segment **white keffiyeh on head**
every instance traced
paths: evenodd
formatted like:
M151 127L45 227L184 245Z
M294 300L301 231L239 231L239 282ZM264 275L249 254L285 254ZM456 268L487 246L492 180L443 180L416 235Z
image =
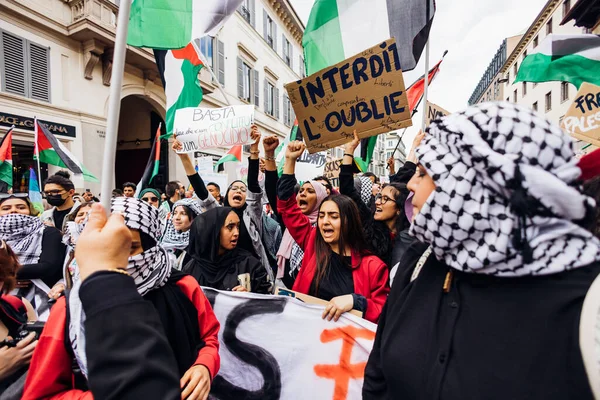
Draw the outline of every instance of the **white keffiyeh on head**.
M600 242L589 232L576 224L594 207L594 201L580 192L575 184L581 172L574 157L571 139L557 126L527 108L508 103L484 103L446 117L433 123L421 145L415 150L420 163L435 182L436 188L414 219L410 232L421 241L430 244L437 258L451 267L461 271L508 277L516 276L552 274L591 264L600 259Z
M22 265L38 263L42 248L42 239L45 226L38 217L21 214L9 214L0 217L0 239L5 240L18 257L19 261Z
M171 251L180 250L184 250L187 248L189 241L189 230L185 232L176 230L173 224L173 220L175 211L178 206L185 206L192 210L195 214L195 216L190 216L190 219L201 214L202 210L197 200L192 198L188 198L177 201L173 206L173 212L166 224L165 232L161 240L161 245L167 250Z
M117 212L123 215L127 227L148 235L155 241L156 245L135 256L130 257L126 270L135 282L139 293L143 296L149 292L165 285L170 277L172 270L172 265L166 251L159 243L162 225L159 214L159 210L136 198L113 198L111 210L113 213ZM84 327L85 317L79 296L81 281L77 281L74 285L69 295L69 311L70 317L69 336L76 359L83 374L87 377L87 358L85 352L85 331Z

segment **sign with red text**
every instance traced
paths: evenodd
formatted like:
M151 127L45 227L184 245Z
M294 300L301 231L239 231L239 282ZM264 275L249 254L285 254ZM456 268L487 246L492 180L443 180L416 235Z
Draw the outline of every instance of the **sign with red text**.
M202 288L210 302L221 327L219 334L221 367L211 386L211 398L224 400L234 398L338 400L336 399L361 399L364 371L375 337L377 325L346 312L337 322L323 320L321 316L325 306L305 303L290 297L219 291L209 288Z
M579 139L600 147L600 86L595 85L588 83L584 83L577 94L573 103L562 120L561 127L572 136Z
M355 129L361 139L407 127L413 126L395 39L389 39L346 60L318 72L302 80L290 83L285 86L297 117L300 129L308 150L311 154L332 148L351 141Z
M176 111L174 123L174 132L184 148L178 153L192 153L199 150L213 148L229 148L235 145L242 145L251 143L250 133L254 120L254 106L248 105L232 106L221 108L183 108Z

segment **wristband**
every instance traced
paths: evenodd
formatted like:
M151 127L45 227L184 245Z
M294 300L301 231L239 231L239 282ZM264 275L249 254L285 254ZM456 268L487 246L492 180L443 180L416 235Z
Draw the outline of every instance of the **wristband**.
M259 155L260 153L260 151L251 151L248 153L253 154Z
M265 155L264 160L269 161L276 161L275 157L272 157L266 156Z
M350 158L354 158L354 156L350 154L346 153L344 153L344 157L347 156L352 157Z

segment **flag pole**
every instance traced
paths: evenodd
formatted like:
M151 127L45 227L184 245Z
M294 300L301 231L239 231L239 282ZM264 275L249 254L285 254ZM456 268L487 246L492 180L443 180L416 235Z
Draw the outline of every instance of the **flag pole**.
M111 77L110 93L108 109L108 115L102 169L101 196L101 203L105 208L108 215L110 213L112 186L115 169L116 149L118 134L118 129L121 101L122 84L124 71L126 51L126 45L130 11L132 1L121 1L118 13L117 28Z
M204 65L204 68L208 69L212 77L216 83L225 101L228 106L231 106L231 104L224 89L218 79L218 78L207 61L204 55L200 49L197 45L196 40L192 40L192 44L197 53L200 57L201 60Z
M425 50L425 71L424 92L423 97L424 111L422 117L422 122L421 129L424 133L426 128L427 114L427 101L428 97L429 75L429 66L430 40L428 39Z
M37 153L37 157L36 158L37 162L38 178L37 176L39 187L40 192L44 191L43 190L41 179L41 170L39 158L38 137L38 131L37 127L38 123L37 119L34 115L34 128L35 126L34 133L34 153L38 152Z

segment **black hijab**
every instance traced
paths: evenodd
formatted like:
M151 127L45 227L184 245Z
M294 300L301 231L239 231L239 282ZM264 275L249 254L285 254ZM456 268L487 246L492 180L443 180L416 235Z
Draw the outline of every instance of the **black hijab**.
M233 211L237 214L240 219L240 234L238 246L243 249L258 257L247 228L244 222L243 218L244 212L248 206L246 201L243 206L239 208L234 208L230 206L228 196L232 186L236 183L241 183L248 187L243 181L239 180L234 180L229 186L226 192L224 202L225 207L231 207L232 212Z
M218 288L224 279L226 275L236 270L236 265L243 261L249 255L238 247L219 256L220 242L220 231L224 224L228 215L235 210L229 207L219 207L207 211L195 218L190 230L190 238L187 253L192 259L185 267L184 271L191 275L203 286Z

